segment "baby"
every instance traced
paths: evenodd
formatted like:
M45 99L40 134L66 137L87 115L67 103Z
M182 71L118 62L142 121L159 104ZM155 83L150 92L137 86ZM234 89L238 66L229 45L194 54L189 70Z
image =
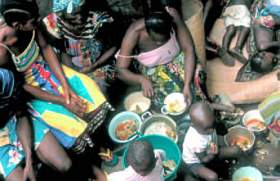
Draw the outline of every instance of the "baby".
M163 173L162 158L162 154L159 152L154 153L154 150L152 146L149 142L143 140L139 140L134 142L129 145L127 157L127 161L130 166L125 169L125 170L117 172L112 173L108 176L108 180L111 181L164 181Z
M234 59L232 55L236 58L241 62L244 63L248 60L244 57L242 53L242 49L247 38L250 30L251 21L250 12L249 10L252 4L252 0L229 0L229 1L223 14L225 24L226 28L226 32L223 38L222 48L219 49L218 53L222 59L225 65L232 66L234 65ZM240 32L238 36L238 39L234 49L230 50L229 49L231 41L235 34L238 29Z
M203 102L198 102L193 104L190 109L191 125L185 136L183 146L183 150L182 157L187 169L191 172L192 176L198 177L199 179L203 179L209 181L218 181L218 175L212 170L206 167L204 164L210 162L219 152L219 157L228 157L233 156L240 153L240 149L235 146L233 147L226 147L222 148L218 151L217 135L214 127L215 117L213 112L208 104Z

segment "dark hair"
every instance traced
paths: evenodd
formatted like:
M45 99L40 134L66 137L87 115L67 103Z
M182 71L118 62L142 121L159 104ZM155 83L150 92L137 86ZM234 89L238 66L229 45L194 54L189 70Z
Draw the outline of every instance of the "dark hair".
M278 59L276 58L277 57L273 58L272 64L270 64L266 63L265 57L260 53L257 53L251 56L249 62L250 60L250 65L253 71L257 72L258 73L264 73L272 70L272 69L277 63Z
M168 36L169 36L172 29L172 19L170 15L165 12L152 12L146 17L145 18L145 25L148 33L153 32Z
M147 141L143 140L139 140L141 141L136 141L130 144L128 150L127 159L130 165L137 171L139 167L150 167L148 166L155 162L155 158L153 148L151 144ZM146 163L146 165L143 165L143 163Z
M20 22L24 23L30 19L33 18L37 18L39 15L39 10L37 5L35 1L21 0L2 0L1 6L0 7L1 13L3 16L7 24L10 25L14 22Z

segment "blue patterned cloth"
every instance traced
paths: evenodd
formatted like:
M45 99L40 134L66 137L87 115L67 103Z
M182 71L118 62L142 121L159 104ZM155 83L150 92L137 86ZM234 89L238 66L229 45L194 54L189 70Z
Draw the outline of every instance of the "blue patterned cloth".
M0 173L5 177L12 173L12 172L24 158L25 156L22 146L18 138L16 128L17 124L17 120L15 115L5 119L1 112L0 121L6 123L4 127L0 128ZM6 107L9 107L11 103L11 99L15 101L15 93L18 91L15 91L15 81L14 76L12 72L6 69L0 68L0 110L2 109L6 110ZM38 121L32 121L34 129L34 144L35 150L43 139L45 135L48 131L48 127L42 123Z
M53 12L66 11L68 13L72 13L74 9L80 6L81 4L81 0L53 0Z

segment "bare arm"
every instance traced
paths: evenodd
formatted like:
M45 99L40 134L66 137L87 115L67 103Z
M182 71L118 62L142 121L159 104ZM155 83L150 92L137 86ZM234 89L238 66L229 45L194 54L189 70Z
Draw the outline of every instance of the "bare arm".
M106 52L102 54L94 64L88 67L83 68L81 72L83 73L87 73L91 72L100 67L101 67L107 63L110 57L111 57L116 53L117 47L114 46L109 49L105 51Z
M68 87L68 83L67 82L61 66L57 57L52 47L46 42L44 37L43 36L40 31L37 31L37 37L39 44L40 47L42 52L45 59L48 63L51 69L55 75L62 85L64 87Z
M167 10L169 13L173 18L174 22L176 25L176 30L177 36L181 50L184 52L185 58L185 80L186 84L190 84L192 80L194 72L195 62L195 55L193 41L190 33L188 29L185 25L178 12L173 8L168 7ZM201 66L204 66L204 62L203 65Z
M26 84L24 86L25 91L26 91L35 97L42 100L54 103L63 105L65 101L65 99L61 96L57 96L49 93L43 90L39 87L36 87Z
M140 22L138 20L138 22L131 25L128 29L123 39L120 50L119 54L122 55L117 58L117 67L119 71L119 77L120 79L129 83L136 84L140 84L143 77L142 75L136 74L130 71L129 69L130 63L131 65L132 58L122 57L123 56L129 56L132 54L133 50L137 44L139 36L139 32L137 29L137 25L138 27Z

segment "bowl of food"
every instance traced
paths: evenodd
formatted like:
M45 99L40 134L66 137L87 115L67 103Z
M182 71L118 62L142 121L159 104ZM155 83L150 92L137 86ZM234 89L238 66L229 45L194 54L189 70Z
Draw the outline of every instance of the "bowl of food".
M133 112L127 111L123 111L125 112L118 113L118 114L114 116L109 125L108 130L109 135L112 140L117 143L126 143L133 140L134 139L138 136L139 130L141 126L141 119L139 115Z
M168 137L176 143L177 143L178 139L176 123L175 122L171 117L161 114L153 114L155 115L151 115L147 118L144 121L140 128L140 132L144 135L154 135L154 134Z
M174 180L177 176L177 171L181 163L181 153L179 148L176 143L175 143L170 139L166 137L159 135L147 135L139 138L138 139L138 140L142 140L142 139L147 141L150 142L154 149L155 150L162 150L165 154L165 159L163 160L164 174L165 181L170 181ZM128 167L127 158L127 154L128 146L124 152L122 163L123 168L124 168Z
M243 117L242 121L243 125L251 131L252 131L256 133L260 133L265 131L267 127L265 122L260 113L258 110L253 110L246 112Z
M256 168L251 166L247 166L245 167L241 167L235 171L232 177L232 181L263 181L263 177L261 172Z
M164 114L169 114L175 116L180 115L185 112L187 108L187 104L185 100L185 98L183 94L178 92L174 92L166 96L164 100L164 104L161 109L161 112Z
M255 136L253 132L249 130L245 127L239 126L235 126L231 128L230 128L228 132L224 137L224 142L225 140L226 145L231 146L236 146L240 147L243 151L250 151L253 146L255 142Z
M134 113L141 114L145 112L150 108L151 104L151 100L143 95L142 91L138 91L140 92L134 92L130 94L125 98L124 102L124 106L127 111L136 112Z

